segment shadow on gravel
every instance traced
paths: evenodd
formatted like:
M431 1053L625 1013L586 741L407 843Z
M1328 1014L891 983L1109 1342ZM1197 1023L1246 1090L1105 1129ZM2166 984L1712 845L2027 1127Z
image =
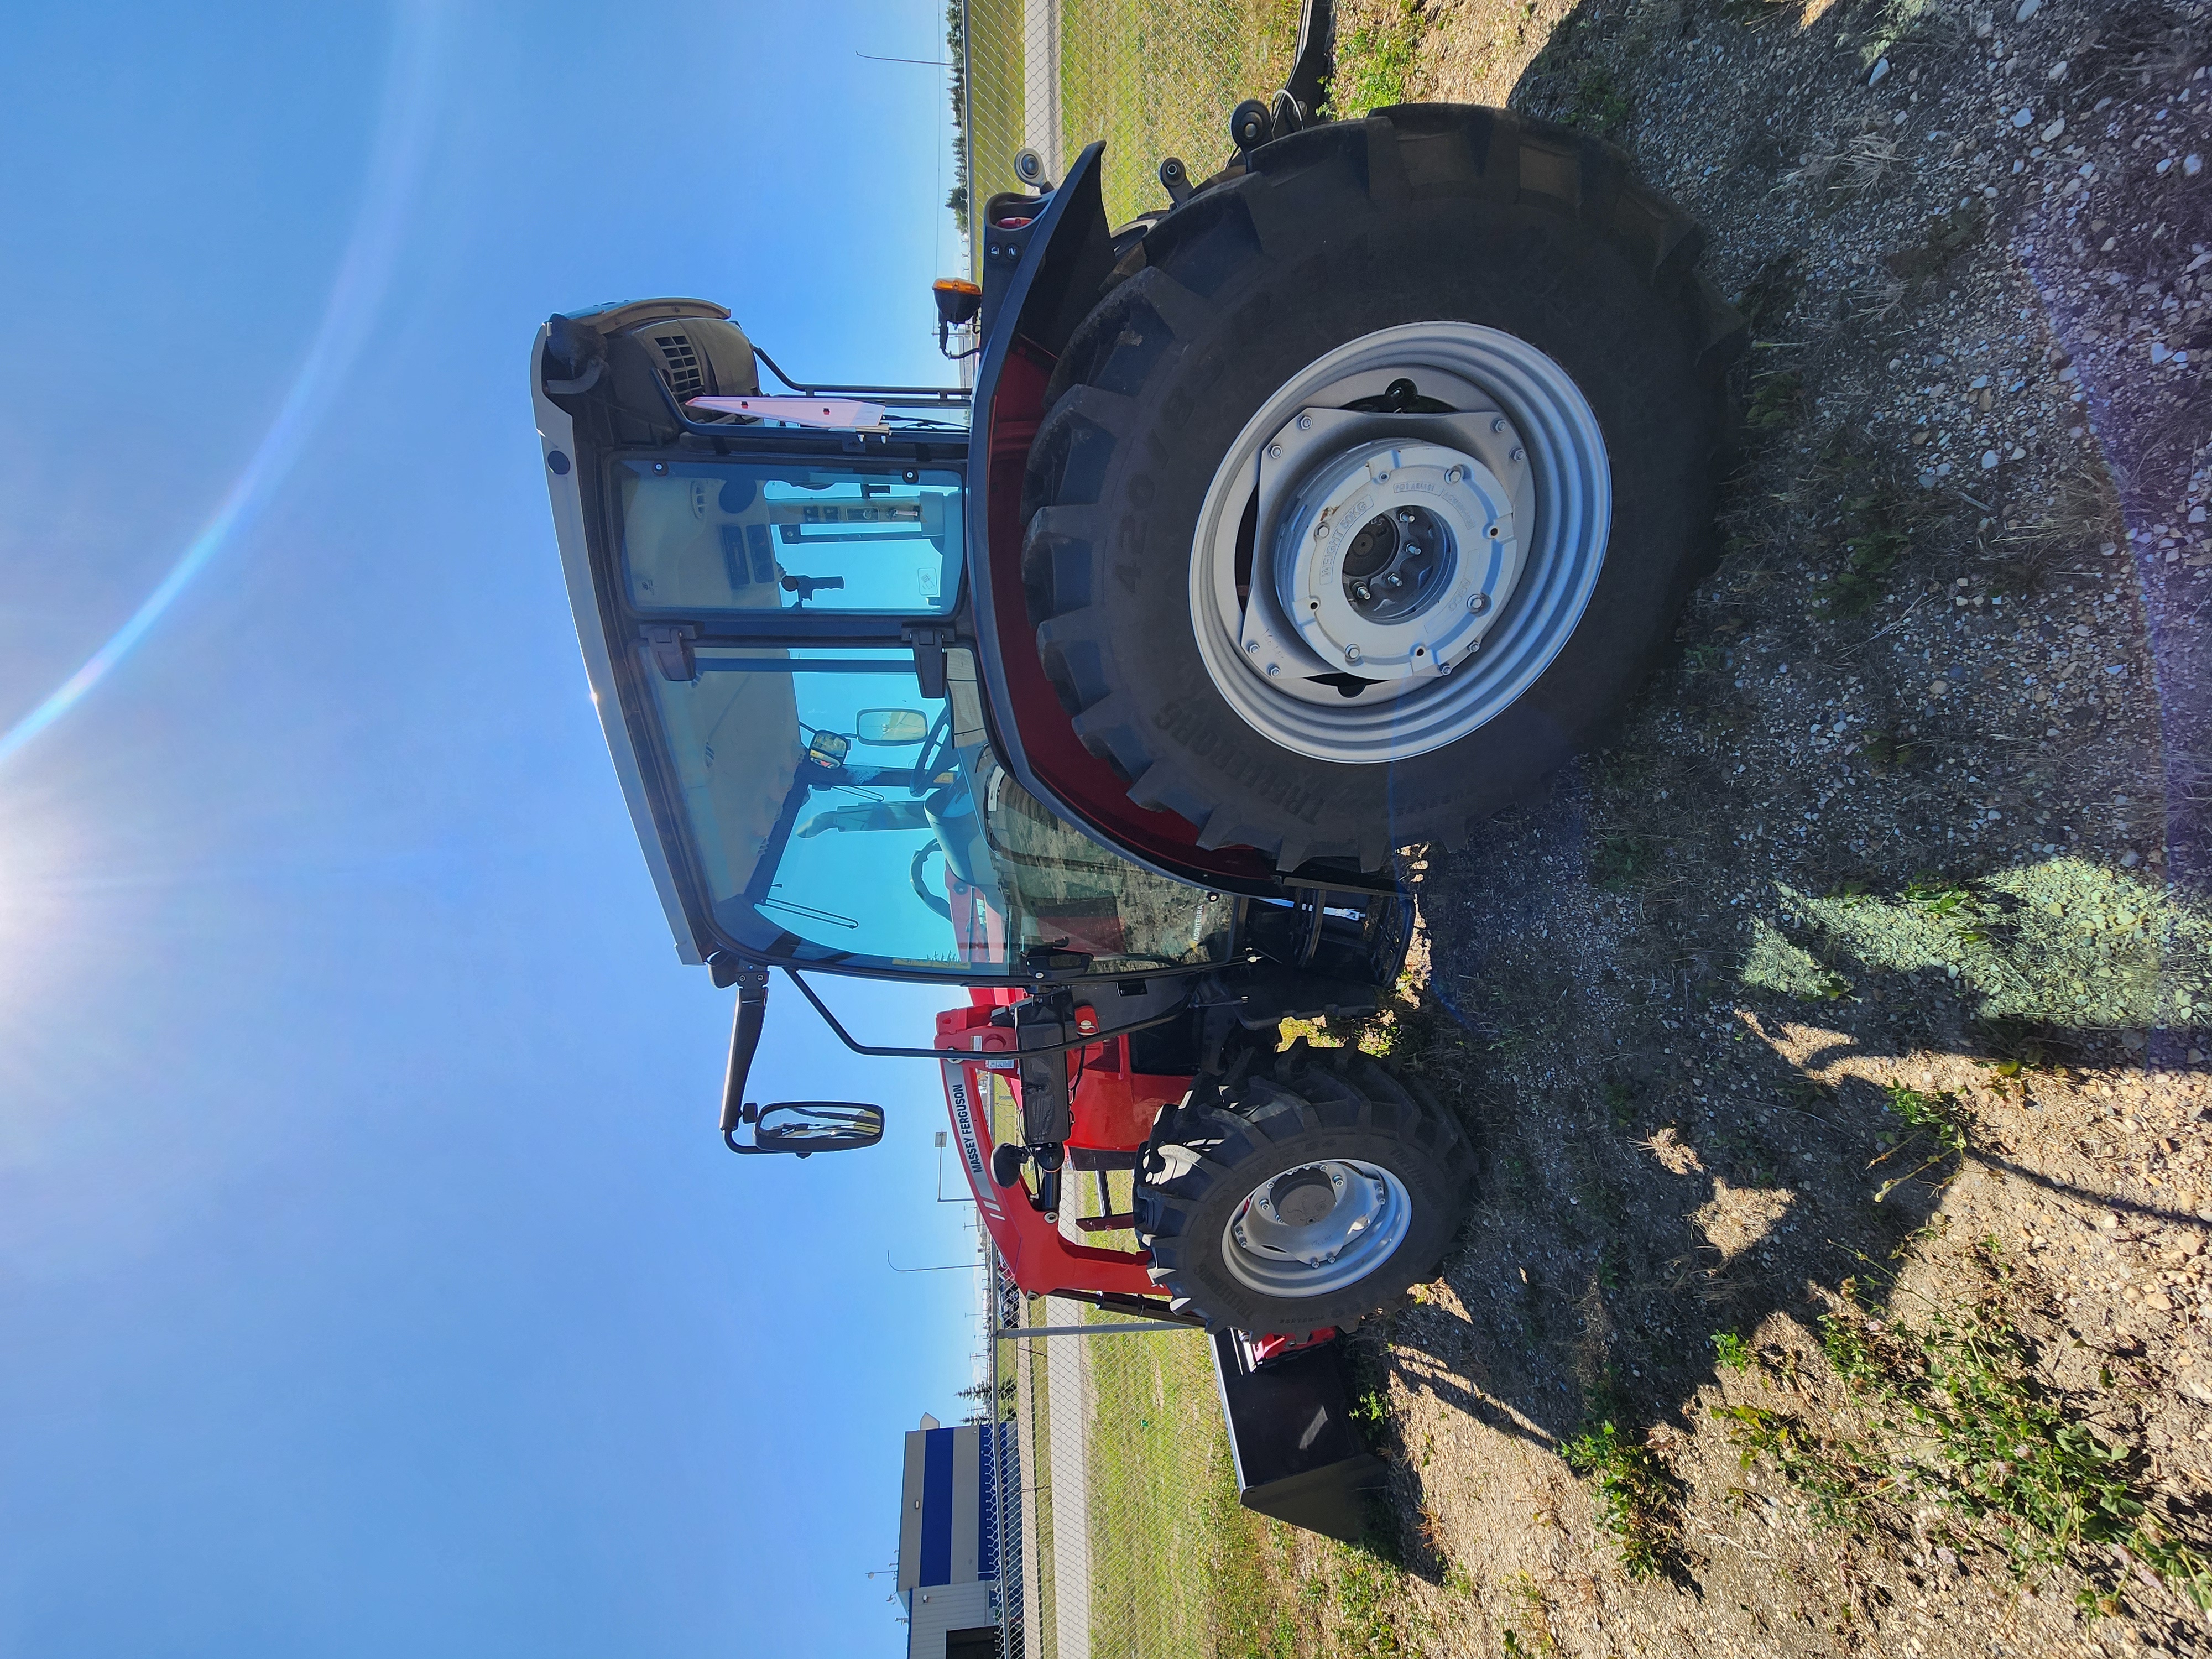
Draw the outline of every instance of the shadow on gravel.
M1483 1150L1475 1211L1442 1277L1360 1344L1403 1385L1509 1437L1557 1450L1610 1421L1626 1437L1695 1433L1698 1392L1718 1379L1716 1339L1749 1341L1776 1315L1796 1324L1817 1350L1820 1316L1850 1304L1856 1285L1877 1285L1935 1216L1947 1185L1970 1163L2022 1178L2046 1194L2147 1222L2201 1229L2191 1211L2139 1202L2030 1169L1927 1079L1930 1064L1964 1059L2006 1080L2022 1133L2034 1131L2040 1062L2124 1052L2112 1020L2138 1006L2120 989L2075 992L2077 955L2041 937L2008 958L2001 930L1977 931L1971 906L1943 909L1942 942L1972 967L1962 975L1895 948L1888 925L1911 935L1924 904L1864 896L1845 951L1816 929L1795 934L1832 986L1795 995L1757 983L1759 922L1654 928L1646 895L1607 890L1586 787L1571 780L1551 801L1493 822L1459 854L1431 856L1420 881L1433 956L1389 1017L1357 1031L1362 1043L1426 1079L1462 1115ZM1989 1018L1993 994L2042 1006L2077 995L2106 1020L2096 1025ZM1422 1446L1392 1448L1413 1516L1428 1513ZM1407 1570L1432 1580L1445 1558L1413 1540L1400 1544ZM2160 997L2202 979L2191 975L2151 974ZM1679 1554L1664 1571L1693 1589Z

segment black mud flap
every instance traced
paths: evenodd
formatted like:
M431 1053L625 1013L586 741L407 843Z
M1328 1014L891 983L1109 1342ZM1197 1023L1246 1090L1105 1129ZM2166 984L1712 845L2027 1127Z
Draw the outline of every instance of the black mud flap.
M1340 1340L1284 1356L1255 1370L1243 1340L1235 1332L1218 1332L1212 1338L1216 1368L1231 1440L1240 1500L1245 1507L1300 1528L1352 1543L1366 1530L1365 1495L1384 1484L1386 1465L1364 1449L1352 1425Z

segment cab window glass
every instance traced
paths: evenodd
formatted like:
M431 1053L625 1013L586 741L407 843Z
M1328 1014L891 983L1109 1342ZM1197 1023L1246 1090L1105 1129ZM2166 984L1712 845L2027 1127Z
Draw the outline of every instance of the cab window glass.
M734 941L766 952L814 961L869 959L952 975L1012 973L1024 951L1043 945L1091 953L1099 971L1129 972L1222 960L1231 942L1233 905L1223 896L1146 872L1059 823L999 767L984 732L969 653L947 653L947 697L922 695L910 650L701 647L695 680L672 682L642 648L638 672L653 685L695 856L718 923Z
M948 612L957 599L963 531L961 476L948 470L794 465L785 467L708 460L635 460L617 463L616 482L622 512L625 579L631 603L637 610L698 612L775 609L927 614Z

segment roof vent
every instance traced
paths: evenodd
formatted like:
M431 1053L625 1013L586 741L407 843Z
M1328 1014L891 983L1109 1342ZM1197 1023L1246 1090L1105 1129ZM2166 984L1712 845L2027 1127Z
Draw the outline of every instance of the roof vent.
M679 401L705 392L703 370L699 358L686 334L679 333L655 334L654 341L663 353L670 389Z

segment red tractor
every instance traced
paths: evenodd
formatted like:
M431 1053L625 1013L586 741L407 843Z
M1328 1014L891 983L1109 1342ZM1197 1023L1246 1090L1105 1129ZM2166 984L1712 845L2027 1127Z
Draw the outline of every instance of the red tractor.
M1273 1031L1243 1035L1233 1057L1193 1055L1180 1031L1110 1036L1073 1050L1067 1127L1043 1147L1030 1140L1024 1104L1021 992L976 988L969 1005L938 1015L938 1044L954 1135L983 1220L1013 1283L1031 1294L1057 1293L1105 1307L1152 1312L1160 1284L1178 1289L1170 1314L1196 1309L1206 1323L1257 1335L1266 1353L1327 1335L1434 1269L1456 1227L1474 1157L1456 1124L1425 1088L1352 1051L1278 1050ZM1079 1234L1137 1232L1145 1243L1127 1250L1070 1243L1069 1223ZM1095 1008L1078 1002L1069 1014L1078 1036L1099 1029ZM1111 1195L1114 1174L1126 1171L1135 1202L1118 1211ZM1241 1103L1224 1110L1224 1090Z
M1463 1217L1472 1157L1461 1129L1426 1092L1358 1056L1276 1052L1283 1018L1369 1008L1401 968L1414 907L1389 868L1394 847L1456 841L1599 736L1656 659L1711 549L1714 463L1731 426L1725 367L1742 325L1695 269L1701 234L1598 138L1500 110L1432 104L1320 122L1327 8L1310 6L1291 85L1234 112L1229 163L1197 183L1170 157L1159 210L1116 227L1103 214L1095 143L1066 173L987 201L975 284L939 283L939 323L972 340L973 388L821 386L787 377L719 305L674 298L554 316L538 335L530 374L561 554L605 738L681 957L739 990L721 1129L736 1151L810 1152L869 1144L881 1133L875 1106L744 1101L771 969L781 969L854 1050L941 1060L976 1196L1024 1285L1168 1301L1213 1327L1294 1334L1352 1321L1432 1270ZM979 988L927 1048L868 1046L847 1035L808 980L811 972ZM1052 1220L1087 1179L1120 1169L1131 1181L1132 1252L1066 1244Z

